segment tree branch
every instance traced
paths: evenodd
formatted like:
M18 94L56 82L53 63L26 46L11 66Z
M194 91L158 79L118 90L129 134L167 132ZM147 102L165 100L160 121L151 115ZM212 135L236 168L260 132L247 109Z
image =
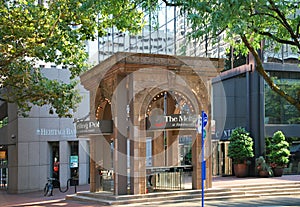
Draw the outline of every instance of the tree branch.
M167 0L162 0L165 4L167 6L181 6L184 4L175 3L171 3Z
M247 39L245 35L241 35L241 38L243 42L248 49L252 54L253 55L256 62L256 68L257 72L261 75L270 87L271 89L297 108L300 112L300 101L298 100L297 100L288 94L283 91L280 87L276 85L269 75L264 69L262 63L262 62L257 52Z
M261 16L268 16L275 19L279 21L281 25L282 24L283 26L284 23L281 19L269 13L262 12L256 11L254 11L256 12L251 15L250 16L250 17L254 16L258 16L256 15ZM268 7L268 9L272 10L272 9Z
M272 10L276 12L282 21L283 23L283 25L287 30L290 34L292 39L293 39L296 45L299 49L300 51L300 43L298 39L298 37L294 32L284 15L277 7L273 1L274 0L269 0L269 2L272 6Z
M285 40L277 37L271 33L269 32L265 32L257 30L259 29L254 28L254 30L253 28L254 32L264 36L268 36L269 37L277 42L284 44L287 44L297 46L297 44L293 41L289 40Z

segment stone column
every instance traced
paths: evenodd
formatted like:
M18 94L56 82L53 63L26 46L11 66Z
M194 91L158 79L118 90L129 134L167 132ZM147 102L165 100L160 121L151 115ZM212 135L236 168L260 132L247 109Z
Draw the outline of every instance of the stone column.
M164 133L161 131L156 131L153 133L154 135L152 142L152 166L154 167L165 166L165 158L164 141Z
M86 178L91 176L88 176L89 170L88 171L89 165L89 151L90 153L88 146L88 142L85 140L80 140L79 138L79 185L85 184L88 183Z
M211 131L207 130L207 135L205 139L205 151L206 169L205 168L206 172L205 188L211 188L212 186L212 144L210 132ZM210 127L211 126L206 127L209 129Z
M128 127L127 113L126 115L127 109L128 100L127 93L127 85L125 79L127 77L118 76L117 79L117 88L116 88L112 105L114 108L111 109L115 112L114 123L115 123L114 132L115 137L114 148L114 174L115 172L114 181L114 195L123 195L127 194L127 140L128 132L127 125Z
M130 142L130 193L133 194L145 194L146 192L146 135L145 131L142 131L134 133L132 137L130 137L131 141Z
M167 134L167 165L170 166L177 166L179 161L179 151L178 147L179 147L178 131L168 131Z
M96 170L95 153L95 148L96 148L95 144L95 140L92 138L90 138L90 192L96 192L96 179L97 175L96 174Z
M70 147L68 142L66 141L60 141L59 144L59 180L63 183L62 186L64 186L66 182L70 177L70 168L69 163L70 151Z
M130 100L132 100L130 107L130 122L131 120L130 129L130 194L146 194L146 124L145 119L140 119L140 112L142 101L137 98L139 97L134 97L134 80L131 76L128 81L129 93Z
M193 168L192 177L192 189L200 189L202 188L201 183L202 180L201 175L202 174L201 167L201 147L202 149L201 142L201 135L197 133L196 135L195 131L193 134L192 132L192 164Z

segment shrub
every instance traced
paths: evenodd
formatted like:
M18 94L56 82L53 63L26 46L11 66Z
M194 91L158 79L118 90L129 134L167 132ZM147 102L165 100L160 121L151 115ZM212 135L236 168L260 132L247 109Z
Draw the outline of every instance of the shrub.
M282 131L278 131L274 133L273 137L268 139L268 142L266 148L267 153L268 161L272 167L285 167L289 162L290 151L289 148L289 144L286 140L285 142L285 137Z
M253 140L245 129L241 127L239 127L234 129L229 139L230 142L228 148L228 156L232 159L235 164L242 163L243 163L248 159L254 156L253 149Z

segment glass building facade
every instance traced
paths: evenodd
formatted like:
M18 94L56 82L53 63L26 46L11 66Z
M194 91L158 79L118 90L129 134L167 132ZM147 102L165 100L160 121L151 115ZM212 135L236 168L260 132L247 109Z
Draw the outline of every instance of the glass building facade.
M277 94L267 85L265 85L265 124L300 124L300 114L296 107L287 102L286 100ZM290 94L294 97L300 97L299 90L300 92L300 73L294 72L278 71L280 72L270 71L271 76L275 78L275 83L281 88Z
M94 47L97 43L97 58L94 54L94 62L99 63L118 52L127 52L142 53L161 54L191 56L225 58L225 49L228 45L222 41L223 36L220 37L219 43L214 45L208 40L190 40L188 37L189 30L187 21L185 16L180 14L180 9L177 7L168 7L161 3L160 9L153 14L145 11L145 17L146 25L140 34L132 34L128 32L121 32L114 28L110 28L105 36L99 37L97 42L88 48Z

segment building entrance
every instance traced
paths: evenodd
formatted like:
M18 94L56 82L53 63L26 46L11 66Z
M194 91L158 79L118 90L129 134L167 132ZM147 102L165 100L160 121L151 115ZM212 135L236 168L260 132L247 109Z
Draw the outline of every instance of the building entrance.
M56 179L59 180L60 164L59 142L49 142L50 148L50 171L52 175L51 177Z
M97 192L103 190L103 172L112 169L113 191L114 195L135 194L145 194L150 190L171 188L176 191L182 188L184 182L183 173L190 174L190 189L201 189L201 150L205 147L206 173L205 187L211 187L212 182L211 171L211 141L209 123L204 146L201 146L201 135L196 132L196 122L202 109L206 112L210 120L210 89L209 84L210 78L215 76L223 67L223 62L216 59L181 57L162 55L145 54L117 53L117 54L88 71L81 76L81 82L90 93L90 108L91 112L90 119L100 129L97 134L89 130L90 124L78 123L77 129L81 130L85 129L87 134L90 138L91 156L90 170L91 174L91 192ZM112 123L111 131L103 125L108 122ZM111 150L110 143L113 143L113 156L107 156Z
M0 145L0 189L7 189L8 185L8 162L7 151L7 147L2 145L1 147Z

